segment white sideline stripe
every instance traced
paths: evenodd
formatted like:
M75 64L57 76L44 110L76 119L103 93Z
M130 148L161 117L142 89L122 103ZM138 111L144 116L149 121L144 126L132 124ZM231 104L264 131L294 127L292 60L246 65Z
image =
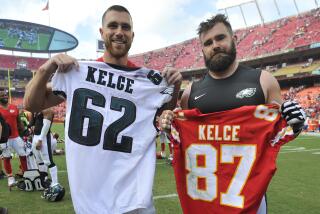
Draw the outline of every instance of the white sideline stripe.
M311 149L307 150L291 150L287 151L279 152L280 154L289 153L304 152L316 151L320 151L320 149Z
M167 164L169 163L163 162L158 162L160 163L156 163L156 165L160 165Z
M299 141L300 139L303 140L313 140L316 139L314 138L318 136L312 137L304 136L303 137L299 137Z
M169 198L176 197L179 195L175 194L167 194L169 195L164 195L154 196L153 199L155 200L165 198Z

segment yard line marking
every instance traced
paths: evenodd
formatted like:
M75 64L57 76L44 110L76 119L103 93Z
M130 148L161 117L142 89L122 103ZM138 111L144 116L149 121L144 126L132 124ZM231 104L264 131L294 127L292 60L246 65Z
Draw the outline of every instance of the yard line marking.
M289 153L304 152L316 151L320 151L320 149L311 149L307 150L294 150L288 151L280 152L280 154Z
M303 140L314 140L312 139L316 140L316 137L299 137L299 141L300 139Z
M156 165L169 164L165 162L158 162L160 163L156 163Z
M165 198L169 198L176 197L179 195L175 194L167 194L169 195L164 195L154 196L153 199L155 200Z
M287 148L283 148L284 151L299 151L306 150L306 148L304 147L290 147L292 148L288 147Z

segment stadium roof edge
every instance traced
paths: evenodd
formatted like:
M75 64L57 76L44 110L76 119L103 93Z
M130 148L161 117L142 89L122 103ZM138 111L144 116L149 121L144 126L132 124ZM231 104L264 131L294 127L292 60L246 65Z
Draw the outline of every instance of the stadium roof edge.
M239 6L243 4L254 2L254 0L230 0L228 1L218 1L217 4L217 9L220 10L228 9L229 8Z

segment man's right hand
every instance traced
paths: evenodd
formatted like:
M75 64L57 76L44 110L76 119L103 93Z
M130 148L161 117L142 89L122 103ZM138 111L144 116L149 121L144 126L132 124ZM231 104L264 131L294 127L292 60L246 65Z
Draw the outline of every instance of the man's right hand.
M161 129L166 132L169 133L170 133L171 129L171 125L174 117L174 112L170 110L167 110L163 111L159 118L159 125L160 129Z
M41 150L42 146L42 140L38 140L38 142L36 144L36 150Z
M65 54L57 54L42 65L39 70L44 70L47 72L54 73L55 71L60 72L64 72L64 73L69 71L75 66L76 69L80 68L79 67L79 65L76 59L72 57Z

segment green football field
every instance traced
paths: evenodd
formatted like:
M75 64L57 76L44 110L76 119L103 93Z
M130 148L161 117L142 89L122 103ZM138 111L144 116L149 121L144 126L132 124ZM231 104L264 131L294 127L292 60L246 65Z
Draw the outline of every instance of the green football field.
M22 49L26 49L31 51L32 53L32 50L47 50L48 43L50 38L50 35L48 34L39 33L38 35L38 39L37 43L33 44L29 44L27 41L23 41L22 44ZM18 39L17 37L13 38L8 37L6 29L0 29L0 37L3 41L6 48L15 48Z
M282 148L277 160L278 169L267 192L269 214L320 214L320 137L304 136L300 136L299 138ZM10 214L31 214L54 213L60 214L63 213L74 213L68 186L66 166L64 156L54 156L55 162L59 170L59 181L66 189L66 194L63 200L59 202L51 203L40 198L41 192L23 192L15 189L10 192L7 187L7 179L0 180L0 205L8 208ZM158 214L177 214L182 213L179 203L175 188L175 184L172 167L164 160L158 160L154 188L154 200L156 209ZM62 125L55 125L53 128L63 136ZM12 162L15 172L18 168L18 159L14 158ZM61 149L64 144L58 144Z

